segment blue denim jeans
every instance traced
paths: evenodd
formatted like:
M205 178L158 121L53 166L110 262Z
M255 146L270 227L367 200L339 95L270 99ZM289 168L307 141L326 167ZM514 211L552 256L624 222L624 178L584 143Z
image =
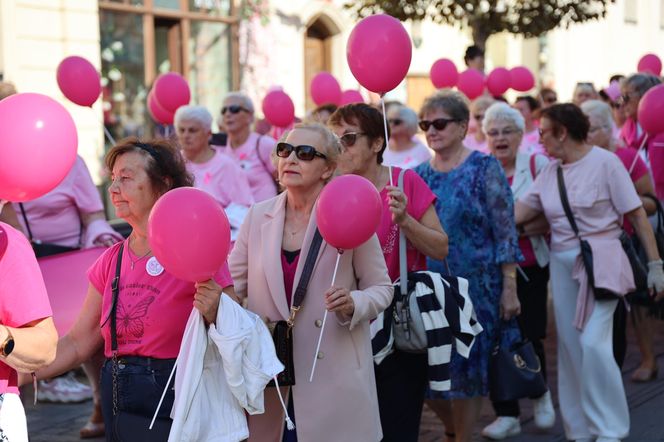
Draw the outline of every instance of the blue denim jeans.
M118 357L117 387L117 411L146 417L148 424L153 416L167 382L174 363L175 359L165 360L141 357ZM113 409L113 360L107 359L102 368L101 377L102 411L106 428L106 441L112 441L116 440L111 429L115 428ZM170 414L174 400L173 379L158 413L158 418L171 423Z

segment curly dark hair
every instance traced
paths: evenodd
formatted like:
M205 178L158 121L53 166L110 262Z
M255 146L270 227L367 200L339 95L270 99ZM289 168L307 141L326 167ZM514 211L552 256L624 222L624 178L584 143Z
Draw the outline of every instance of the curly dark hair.
M374 143L378 139L382 140L382 147L377 156L378 165L383 163L383 154L386 148L385 131L382 113L374 107L363 103L356 103L343 106L337 109L330 117L327 124L331 127L338 126L343 122L349 124L358 125L360 129L367 137L370 144ZM388 124L387 129L389 138L390 131Z
M589 131L590 125L588 118L577 105L570 103L562 103L553 105L541 111L541 118L547 118L553 123L553 135L558 136L562 127L566 129L569 136L575 141L582 142L586 140Z
M179 187L193 186L194 181L193 177L187 170L183 156L174 144L165 139L155 139L142 141L135 137L130 137L122 140L110 149L105 158L105 165L111 171L118 158L127 153L136 152L148 159L146 171L153 187L160 195Z

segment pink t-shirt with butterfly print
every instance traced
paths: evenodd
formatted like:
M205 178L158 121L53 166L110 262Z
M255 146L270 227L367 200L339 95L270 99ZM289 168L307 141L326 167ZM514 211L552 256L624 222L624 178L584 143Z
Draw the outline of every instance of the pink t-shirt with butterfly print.
M152 357L161 359L176 358L188 318L192 309L195 290L194 284L179 279L166 272L158 263L154 257L148 258L135 256L129 249L125 240L120 274L117 316L118 354ZM111 309L112 299L111 283L114 278L120 242L105 251L88 271L88 277L91 284L102 296L102 314L100 319L102 335L104 339L104 353L106 357L112 357L111 344L110 321L105 321ZM222 287L227 287L233 284L226 262L213 278ZM132 270L132 262L136 263Z

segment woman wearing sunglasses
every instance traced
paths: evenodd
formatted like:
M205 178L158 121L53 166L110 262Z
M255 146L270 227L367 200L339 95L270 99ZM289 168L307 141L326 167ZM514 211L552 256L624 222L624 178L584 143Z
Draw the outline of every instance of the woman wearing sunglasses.
M338 169L341 174L354 174L362 176L372 182L380 193L383 203L383 211L380 225L377 232L390 279L394 281L399 278L399 232L401 228L407 239L407 271L426 270L426 256L444 260L447 253L447 237L443 230L433 205L436 197L416 173L409 169L403 176L403 191L396 187L402 169L395 167L389 168L382 164L385 145L383 122L382 116L378 110L366 104L351 104L338 109L331 117L328 123L340 140L343 150L340 156ZM419 354L407 353L394 349L375 369L381 421L384 437L383 441L417 441L422 407L428 379L427 353ZM390 185L390 169L394 185Z
M280 389L288 405L289 415L295 422L295 430L288 430L284 424L284 412L274 388L265 389L265 414L249 416L250 441L270 442L287 441L379 441L381 436L372 362L369 322L391 303L393 291L380 250L376 236L357 248L343 251L334 284L331 288L338 250L322 241L306 292L292 329L295 386ZM276 147L277 168L280 183L286 190L277 197L254 205L247 215L229 260L237 295L247 303L247 308L268 321L287 320L311 245L317 231L316 202L325 185L334 175L340 150L338 139L324 126L317 124L295 125ZM308 379L325 309L334 314L327 322L313 382Z
M258 202L268 199L276 195L277 190L274 180L276 176L276 170L271 159L271 154L276 143L274 139L266 135L261 135L252 130L252 124L254 120L254 107L250 98L242 92L230 92L225 97L221 111L222 121L227 134L226 145L216 147L222 152L228 155L237 162L244 172L248 180L254 200Z
M516 263L522 260L514 218L514 208L511 191L500 164L495 158L467 148L463 143L468 127L469 111L465 98L457 92L443 91L427 98L420 112L420 127L426 134L428 144L435 152L434 159L414 169L436 194L436 210L449 239L449 254L447 258L451 273L469 279L469 292L478 320L484 330L476 339L467 360L453 352L450 364L452 390L441 394L430 393L430 405L443 421L449 441L466 442L471 440L474 425L479 414L483 397L488 395L488 366L490 353L500 330L500 319L509 320L519 314L520 306L516 292ZM429 270L447 274L446 268L440 260L428 259ZM503 329L504 341L509 340L512 327Z
M387 112L390 132L389 144L383 155L383 164L387 166L395 166L408 169L413 168L422 163L431 159L432 155L431 151L415 136L418 131L418 123L417 114L411 109L402 105L390 106Z

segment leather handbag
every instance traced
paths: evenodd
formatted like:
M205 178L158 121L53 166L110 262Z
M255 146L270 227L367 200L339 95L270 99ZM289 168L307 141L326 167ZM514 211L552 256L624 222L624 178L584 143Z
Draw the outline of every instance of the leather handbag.
M502 330L498 330L498 342L495 346L490 356L488 370L490 399L495 402L510 401L525 398L539 398L548 390L541 371L541 363L530 341L522 340L508 347L499 344Z
M600 300L614 300L619 298L624 294L618 294L606 289L596 287L595 278L594 279L593 254L592 249L588 241L581 238L579 234L579 230L570 206L565 186L562 168L559 166L557 170L557 179L559 192L562 205L567 218L574 232L580 243L580 251L585 270L587 274L589 287L592 287L595 299ZM647 287L647 271L640 260L628 235L623 231L620 237L621 245L629 261L633 273L634 281L637 290L645 290Z
M268 322L267 326L272 334L275 347L276 355L285 368L282 372L277 375L278 387L295 385L295 379L293 353L293 336L292 329L294 325L295 316L301 307L303 301L306 294L308 285L313 272L313 268L322 243L322 236L317 228L316 229L303 269L299 282L293 297L289 319L272 322ZM273 379L266 385L272 388L276 386Z

